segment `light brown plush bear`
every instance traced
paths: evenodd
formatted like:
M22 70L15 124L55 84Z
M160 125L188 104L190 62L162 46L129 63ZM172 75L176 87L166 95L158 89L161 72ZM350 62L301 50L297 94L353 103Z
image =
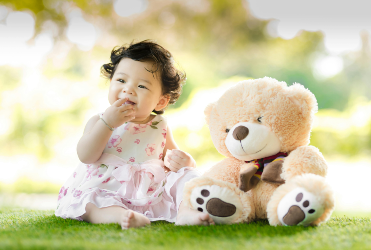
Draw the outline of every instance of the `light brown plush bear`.
M189 207L209 214L215 223L224 224L238 223L243 222L247 223L257 219L268 219L271 225L317 225L329 219L334 207L333 192L325 180L327 172L327 164L319 150L312 146L308 146L314 115L317 111L317 102L314 95L300 84L294 84L288 87L286 83L266 77L261 79L242 81L226 91L216 103L209 104L205 110L206 119L215 148L227 158L218 163L202 176L194 179L186 184L183 200Z

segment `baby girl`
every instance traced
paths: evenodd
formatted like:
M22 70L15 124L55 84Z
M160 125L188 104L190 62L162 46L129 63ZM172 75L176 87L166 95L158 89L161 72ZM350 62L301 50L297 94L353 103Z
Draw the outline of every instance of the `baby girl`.
M61 189L58 198L58 206L54 215L61 217L87 221L93 223L119 223L123 229L145 226L151 221L162 220L174 222L178 225L209 225L214 223L207 213L191 210L182 204L183 189L185 182L199 175L195 169L196 165L194 160L189 154L178 149L165 118L162 114L167 106L176 102L180 95L185 75L174 67L173 58L169 51L149 40L144 41L113 49L111 53L111 62L102 66L102 72L110 81L108 97L110 105L104 112L93 116L87 123L83 135L77 145L77 153L81 162ZM163 164L166 155L166 166Z

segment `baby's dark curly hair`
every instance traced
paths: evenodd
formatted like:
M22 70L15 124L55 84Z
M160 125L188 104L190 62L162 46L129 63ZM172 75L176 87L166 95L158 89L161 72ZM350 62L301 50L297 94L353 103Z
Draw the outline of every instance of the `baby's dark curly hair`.
M122 58L129 58L136 61L146 62L149 61L154 63L154 70L145 69L152 73L158 72L161 78L162 90L162 95L168 95L170 98L169 104L174 104L180 96L184 84L186 80L186 73L176 68L175 69L174 60L170 52L155 42L150 40L146 40L136 43L133 42L127 46L116 47L112 50L110 58L111 58L111 62L103 65L101 68L101 72L103 76L111 80L118 65ZM163 114L164 110L157 111L153 110L154 113L159 114Z

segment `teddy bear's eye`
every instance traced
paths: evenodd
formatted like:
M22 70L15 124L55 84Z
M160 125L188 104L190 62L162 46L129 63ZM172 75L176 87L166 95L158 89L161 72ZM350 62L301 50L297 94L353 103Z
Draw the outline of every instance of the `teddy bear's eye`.
M225 133L227 133L231 130L227 128L225 131L227 132Z
M260 124L262 121L260 120L264 117L262 116L258 118L257 119L257 120Z

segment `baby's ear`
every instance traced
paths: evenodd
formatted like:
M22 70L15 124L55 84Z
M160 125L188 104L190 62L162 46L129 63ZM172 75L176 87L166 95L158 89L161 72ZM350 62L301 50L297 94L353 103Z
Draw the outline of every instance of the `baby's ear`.
M163 95L165 96L161 96L158 102L158 103L155 108L156 111L159 111L165 108L168 104L170 100L170 96L168 95Z
M204 111L206 122L209 126L210 115L212 111L212 110L216 105L215 103L211 103L207 105Z
M294 103L299 106L304 117L308 116L313 115L318 111L318 106L317 101L313 93L312 93L302 85L297 83L295 83L289 87L288 86L289 95L288 93L288 98Z

